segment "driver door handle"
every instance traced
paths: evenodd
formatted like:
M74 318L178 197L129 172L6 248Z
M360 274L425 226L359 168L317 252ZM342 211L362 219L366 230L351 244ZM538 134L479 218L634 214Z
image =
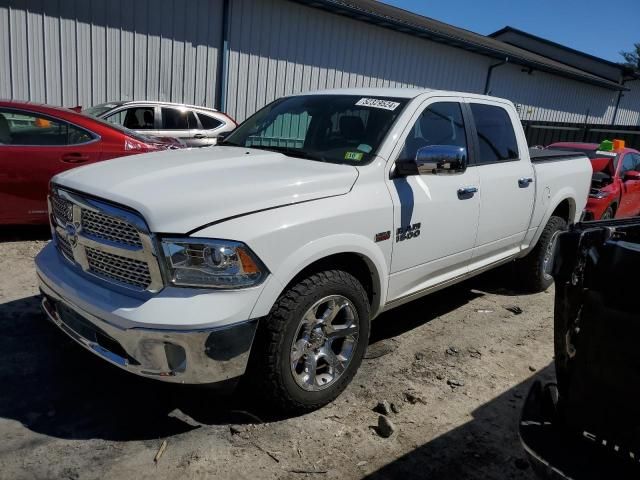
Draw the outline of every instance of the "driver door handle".
M529 184L533 183L533 178L529 177L525 177L518 179L518 184L520 188L526 188L530 185Z
M202 139L207 138L205 134L202 134L198 133L193 136L194 139Z
M478 187L472 186L465 186L467 187L462 187L457 190L457 192L459 199L468 199L473 197L475 193L479 191Z

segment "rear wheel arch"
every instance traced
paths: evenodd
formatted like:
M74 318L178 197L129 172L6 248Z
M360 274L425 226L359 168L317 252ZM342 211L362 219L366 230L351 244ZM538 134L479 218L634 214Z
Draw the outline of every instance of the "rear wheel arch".
M571 198L566 198L561 201L558 204L552 212L551 217L555 216L564 219L568 224L572 224L575 218L576 208L575 201Z

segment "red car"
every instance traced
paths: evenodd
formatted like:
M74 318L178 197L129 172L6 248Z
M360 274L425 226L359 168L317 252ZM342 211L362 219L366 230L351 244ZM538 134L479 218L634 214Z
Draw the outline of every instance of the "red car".
M592 186L585 211L585 220L591 220L632 217L640 214L640 152L630 148L620 148L609 151L600 150L601 145L589 143L578 143L559 142L550 145L546 148L557 150L583 151L591 160L593 168Z
M43 224L48 222L46 199L49 180L57 173L81 165L128 155L184 146L179 140L144 136L98 119L80 114L68 109L30 103L7 101L0 101L0 224Z

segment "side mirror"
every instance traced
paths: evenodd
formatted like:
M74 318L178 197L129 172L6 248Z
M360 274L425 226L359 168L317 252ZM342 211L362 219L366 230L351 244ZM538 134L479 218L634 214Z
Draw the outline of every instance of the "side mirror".
M417 152L415 159L396 162L396 173L402 176L428 174L451 174L460 173L465 170L467 161L467 155L466 148L457 146L447 145L431 145L420 148Z
M640 181L640 171L631 170L626 172L625 173L623 179L625 181Z

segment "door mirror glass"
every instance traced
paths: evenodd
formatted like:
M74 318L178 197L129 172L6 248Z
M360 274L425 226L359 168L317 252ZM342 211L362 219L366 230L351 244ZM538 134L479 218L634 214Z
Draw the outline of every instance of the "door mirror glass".
M624 173L624 181L640 181L640 171L632 170L631 170Z
M396 172L400 175L448 174L459 173L465 170L467 159L467 155L466 148L452 145L431 145L419 148L414 159L410 160L400 161L396 163Z

